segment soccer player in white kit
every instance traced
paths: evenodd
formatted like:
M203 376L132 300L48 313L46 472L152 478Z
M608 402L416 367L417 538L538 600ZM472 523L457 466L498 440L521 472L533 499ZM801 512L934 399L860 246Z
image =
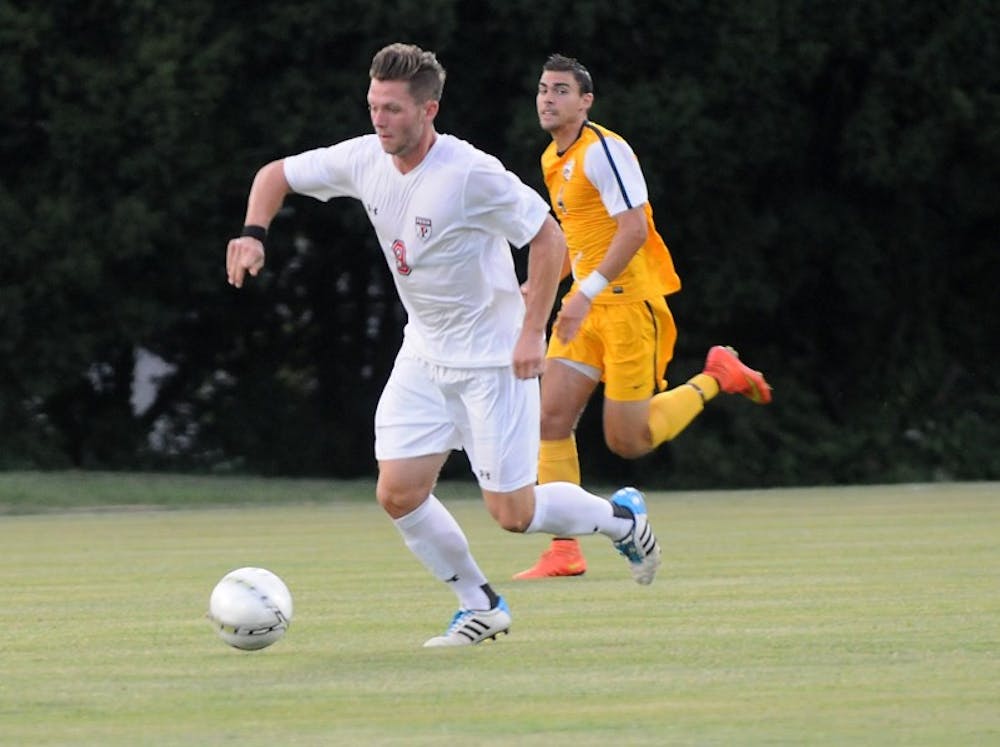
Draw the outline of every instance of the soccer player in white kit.
M290 192L321 198L352 197L364 204L407 314L404 339L375 413L375 454L378 464L377 498L410 549L437 579L450 585L460 605L444 634L426 640L426 647L470 645L508 631L512 618L506 601L495 592L474 559L461 527L432 491L450 451L464 448L491 516L507 531L572 536L600 533L610 538L640 584L650 584L660 564L661 549L650 527L642 494L626 487L607 500L566 481L536 486L539 439L539 377L544 363L546 326L567 252L565 239L546 202L491 156L450 135L437 133L434 126L446 73L432 53L399 42L380 49L371 62L368 105L375 132L268 163L257 172L250 191L242 235L227 244L227 274L230 284L241 288L246 272L255 277L263 267L265 231ZM529 246L526 297L522 297L509 246Z

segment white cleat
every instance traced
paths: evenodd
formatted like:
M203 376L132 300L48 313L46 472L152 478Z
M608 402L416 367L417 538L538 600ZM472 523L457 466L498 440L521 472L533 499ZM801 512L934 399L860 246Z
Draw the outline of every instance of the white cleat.
M619 490L611 498L612 503L625 507L633 514L634 522L632 531L623 539L614 543L615 548L628 560L633 578L639 585L648 585L652 583L662 562L662 550L649 524L643 494L634 488L627 487Z
M510 610L504 599L500 597L497 606L491 610L483 611L460 609L454 616L444 635L432 637L423 644L424 647L445 647L473 645L487 639L496 639L497 635L508 633L511 622Z

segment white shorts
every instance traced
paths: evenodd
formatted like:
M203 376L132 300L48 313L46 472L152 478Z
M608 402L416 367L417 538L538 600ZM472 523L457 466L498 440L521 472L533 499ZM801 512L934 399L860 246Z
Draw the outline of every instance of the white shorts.
M464 449L480 487L496 492L508 492L536 482L540 431L539 379L517 379L510 367L470 368L447 368L401 354L397 359L380 398L375 415L375 457L379 460L404 459Z

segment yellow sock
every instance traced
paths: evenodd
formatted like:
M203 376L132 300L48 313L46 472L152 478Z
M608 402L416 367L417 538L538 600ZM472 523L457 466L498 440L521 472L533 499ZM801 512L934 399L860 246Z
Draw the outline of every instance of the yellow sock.
M648 421L652 442L654 448L665 442L674 438L687 427L704 408L704 404L718 394L719 388L715 379L705 374L698 374L683 385L654 396L650 401Z
M560 440L542 440L540 444L538 467L538 484L560 481L570 482L579 485L581 480L578 453L574 434L568 438Z
M538 483L542 484L559 481L569 482L579 485L581 480L578 452L574 433L569 438L560 440L541 440L540 445L538 465ZM574 538L557 536L552 538L552 547L557 542L571 542L576 546L578 541Z

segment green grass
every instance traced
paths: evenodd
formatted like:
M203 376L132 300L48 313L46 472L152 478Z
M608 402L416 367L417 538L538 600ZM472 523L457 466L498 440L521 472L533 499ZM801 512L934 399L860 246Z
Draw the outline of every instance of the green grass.
M414 560L374 501L372 484L157 476L0 473L0 626L0 745L432 745L444 744L589 745L1000 745L1000 484L651 494L651 517L665 548L665 565L653 587L639 588L602 537L584 539L590 569L584 578L515 583L506 579L533 561L546 539L506 534L493 525L468 485L443 485L440 494L466 529L477 558L514 610L513 631L500 641L458 651L423 651L420 643L443 629L455 607L454 597ZM287 637L268 649L248 654L224 646L202 618L210 591L222 574L240 565L263 565L282 575L294 594L295 616Z

